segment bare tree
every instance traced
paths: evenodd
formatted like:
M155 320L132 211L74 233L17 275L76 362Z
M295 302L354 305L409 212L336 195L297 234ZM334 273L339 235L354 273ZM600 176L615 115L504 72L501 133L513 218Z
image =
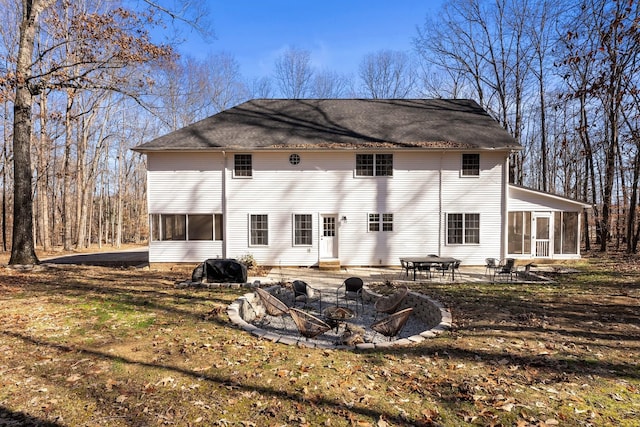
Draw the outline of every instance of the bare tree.
M366 55L360 63L359 68L359 75L365 96L376 99L389 98L399 99L404 98L411 97L414 92L416 85L416 72L410 56L406 52L387 50L382 50L377 52Z
M62 1L54 7L54 0L22 0L21 7L18 54L15 63L15 70L4 74L2 83L15 88L13 149L14 153L14 225L11 264L27 264L37 262L33 234L33 206L30 145L32 122L31 110L34 98L45 88L56 90L63 89L69 94L89 88L124 92L132 96L149 81L143 76L136 76L124 70L131 70L135 64L145 64L169 57L172 53L170 47L155 45L144 28L151 21L115 3L109 3L110 9L94 9ZM46 31L49 36L36 44L37 31Z
M249 98L271 98L273 94L272 83L271 79L268 77L261 77L259 78L253 78L247 85L249 92Z
M342 98L346 96L349 90L351 83L349 78L336 72L328 70L323 70L325 71L316 72L311 85L310 95L315 98Z
M310 53L309 51L293 47L289 47L275 62L275 69L274 78L279 89L283 96L289 98L297 99L306 97L310 94L312 78L314 74L311 64Z
M31 109L33 101L33 89L32 61L34 50L34 45L40 14L52 2L44 0L22 0L22 16L20 21L18 54L15 66L15 79L13 83L15 87L13 140L14 164L14 196L12 249L9 264L32 264L38 261L35 251L33 235L33 204L31 184L32 180L30 147L32 122L31 117Z

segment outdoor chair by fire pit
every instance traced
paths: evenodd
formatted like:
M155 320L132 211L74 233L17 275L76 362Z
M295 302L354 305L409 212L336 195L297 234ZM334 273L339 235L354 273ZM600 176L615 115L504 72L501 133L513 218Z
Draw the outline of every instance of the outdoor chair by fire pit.
M298 302L303 302L305 306L312 301L319 301L319 311L322 312L322 298L321 291L309 285L305 282L301 280L294 280L292 284L294 295L294 299L293 303L294 307Z
M283 327L284 325L284 321L281 317L288 313L289 313L289 307L283 302L276 297L265 290L261 288L256 288L255 291L258 295L265 309L266 314L275 317L279 317L282 322Z
M359 299L362 308L364 311L364 305L362 297L362 293L364 285L364 283L362 279L358 277L350 277L343 282L338 288L336 292L336 305L340 306L338 300L342 293L342 297L346 300L347 308L350 300L355 301L356 307L356 313L358 309L358 301Z
M411 307L399 311L371 324L370 328L374 331L388 337L390 341L399 334L405 325L413 311Z
M382 313L391 314L395 312L400 306L408 294L408 290L407 286L403 286L391 294L390 295L378 298L375 303L374 306L376 312L374 320L378 319L377 318L378 314Z
M331 329L331 326L326 323L322 320L306 312L292 307L289 312L299 331L300 335L304 336L307 340L322 334Z

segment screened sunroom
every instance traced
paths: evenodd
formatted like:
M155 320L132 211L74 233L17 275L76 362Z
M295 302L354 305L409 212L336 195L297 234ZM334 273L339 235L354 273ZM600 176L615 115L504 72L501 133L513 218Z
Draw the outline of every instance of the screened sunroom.
M568 259L580 257L581 222L584 209L589 208L588 204L570 199L511 185L509 189L508 208L506 226L506 242L507 256L520 259L533 258Z

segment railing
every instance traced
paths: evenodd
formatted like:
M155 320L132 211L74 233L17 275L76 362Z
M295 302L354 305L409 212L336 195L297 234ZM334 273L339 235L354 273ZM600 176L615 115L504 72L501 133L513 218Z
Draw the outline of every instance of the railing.
M549 250L550 244L549 240L536 240L536 257L548 257L549 255Z

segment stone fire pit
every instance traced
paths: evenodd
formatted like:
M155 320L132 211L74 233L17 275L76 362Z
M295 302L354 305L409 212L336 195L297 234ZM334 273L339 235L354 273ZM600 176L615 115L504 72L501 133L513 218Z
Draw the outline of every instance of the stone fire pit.
M308 339L301 337L292 319L288 316L273 318L265 313L260 301L255 292L248 293L234 301L227 309L228 316L234 324L256 336L279 343L309 347L349 349L364 349L383 348L393 346L408 346L436 336L451 327L451 313L438 302L420 293L410 291L398 310L412 307L414 312L397 338L392 340L374 332L369 327L376 317L374 303L381 296L366 285L363 290L364 309L351 319L345 318L336 332L335 326L329 331L313 339ZM291 290L280 286L272 286L264 289L292 307ZM322 305L324 309L336 305L336 293L324 290L322 294ZM322 319L323 315L319 308L320 300L315 304L309 304L303 309ZM377 319L384 318L386 314L378 314ZM341 301L340 305L345 306L346 302Z

